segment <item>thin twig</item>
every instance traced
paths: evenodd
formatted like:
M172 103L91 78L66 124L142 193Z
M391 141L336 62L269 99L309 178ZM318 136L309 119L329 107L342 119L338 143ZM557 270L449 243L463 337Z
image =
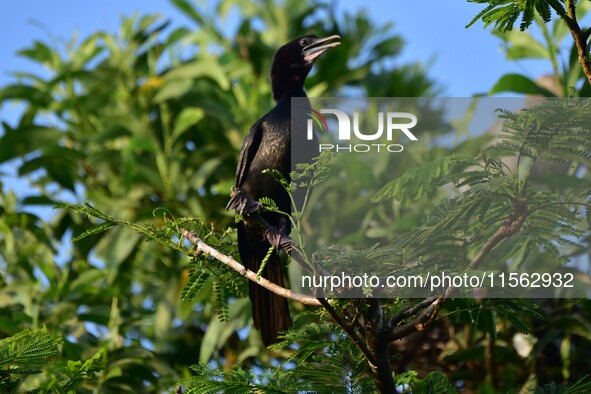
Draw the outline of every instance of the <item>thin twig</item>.
M364 339L354 330L352 326L346 323L330 304L327 299L323 298L318 298L318 300L322 306L326 309L329 314L333 319L345 332L348 336L355 344L361 351L365 356L372 367L377 365L377 360L373 352L371 352L366 343Z
M440 296L431 296L417 303L402 310L393 317L389 323L390 327L394 327L405 319L415 315L421 310L428 307L428 306L436 301Z
M422 331L435 314L435 312L438 307L443 300L436 300L420 314L414 319L402 325L393 328L388 337L389 341L397 340L405 337L409 335L415 331Z
M249 270L230 256L225 255L207 244L191 232L183 229L182 233L185 238L195 245L198 251L205 253L211 256L222 263L225 264L247 278L277 295L299 302L306 305L317 306L321 306L321 304L316 298L307 296L282 287L262 277L257 280L257 275L254 271Z

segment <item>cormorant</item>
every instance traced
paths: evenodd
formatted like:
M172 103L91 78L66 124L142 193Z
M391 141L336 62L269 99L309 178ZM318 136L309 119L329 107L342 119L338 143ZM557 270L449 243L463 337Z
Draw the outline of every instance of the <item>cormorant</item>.
M281 211L289 213L292 207L289 196L283 187L269 175L262 172L267 169L275 169L281 172L286 179L290 179L291 164L292 122L291 97L307 97L304 88L304 82L315 60L328 49L340 45L339 36L335 35L323 39L311 34L296 38L278 49L273 58L270 76L272 95L277 104L272 110L257 121L250 129L242 146L232 196L226 208L241 212L245 220L238 223L238 238L239 254L242 262L248 269L257 272L271 245L268 233L248 220L248 216L260 208L259 200L263 197L271 198ZM275 342L279 333L291 327L292 323L286 299L271 292L250 280L249 288L254 326L261 331L263 343L267 346ZM283 270L277 251L274 251L262 273L263 277L280 286L285 287ZM282 236L288 237L290 230L290 221L284 216L276 213L264 212L260 215ZM294 140L303 142L305 130L298 130L298 136L294 135ZM295 116L305 118L307 111L303 108L302 113ZM314 152L309 152L311 158Z

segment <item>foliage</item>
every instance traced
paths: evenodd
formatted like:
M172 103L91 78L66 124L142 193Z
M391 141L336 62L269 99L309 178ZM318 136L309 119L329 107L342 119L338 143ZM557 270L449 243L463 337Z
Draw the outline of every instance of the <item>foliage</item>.
M465 192L458 191L459 197L441 204L426 223L393 244L393 249L402 250L417 244L423 257L427 255L427 251L435 249L442 259L463 258L476 254L471 247L480 248L486 240L490 239L498 223L502 223L512 209L528 209L528 218L518 237L514 239L515 248L525 248L520 261L526 261L537 246L542 246L556 258L561 258L556 243L569 247L586 248L572 240L584 237L586 224L585 209L579 211L578 206L588 207L590 202L591 186L588 181L572 176L568 181L569 187L559 193L529 188L533 168L542 160L568 166L588 165L591 151L591 136L588 129L590 104L587 100L572 104L554 100L540 106L514 113L502 111L500 117L504 122L500 141L489 146L481 154L482 164L466 161L460 166L455 167L456 171L443 178L442 184L454 182L457 189L469 187ZM435 161L422 169L429 180L445 171L447 163ZM376 197L382 199L388 196L400 199L391 184L398 184L396 180L386 186ZM504 261L517 251L509 247L504 254L495 254L495 260ZM517 157L516 169L508 167L505 161L507 157ZM453 256L446 256L444 251L450 242L454 242ZM438 185L430 181L430 187ZM520 203L528 206L519 208ZM428 190L426 185L422 190Z
M559 1L553 0L549 1L543 0L530 0L526 1L512 0L468 0L475 3L488 3L487 7L478 13L466 27L469 27L482 18L485 28L494 23L494 29L500 32L506 32L512 30L516 21L521 15L521 20L519 28L522 32L530 27L536 16L540 18L545 22L549 22L551 18L550 2L555 7L563 8Z
M348 265L363 261L369 268L396 263L398 268L390 268L387 272L396 273L409 261L420 261L413 268L413 273L436 270L442 266L462 272L481 269L503 269L499 263L512 262L515 270L530 261L547 264L582 254L588 248L589 228L588 212L591 205L591 184L575 174L561 177L569 189L560 193L541 190L532 170L541 159L571 166L574 162L587 169L589 160L588 101L554 100L519 112L498 111L504 122L500 140L482 150L475 161L459 156L448 161L437 160L414 172L414 176L424 172L425 188L452 183L457 189L451 192L455 199L444 199L426 219L425 223L406 233L389 245L362 251L328 249L318 253L327 268L347 269ZM240 368L224 373L203 364L195 369L199 376L185 382L191 392L213 392L221 390L266 390L272 392L292 392L297 389L321 392L335 392L334 384L348 392L364 392L374 385L368 378L374 374L365 360L383 352L374 337L388 337L390 341L408 336L408 328L426 324L421 315L407 312L423 302L407 306L397 300L338 300L324 306L337 323L315 323L322 320L322 311L302 315L311 322L285 334L284 341L270 347L277 352L286 351L289 356L282 366L262 377ZM501 319L515 332L534 333L530 322L545 319L538 309L528 302L492 300L449 303L449 317L460 323L465 319L494 343L501 339L494 321ZM183 237L177 230L188 223L182 219L169 222L165 230L151 231L146 227L108 217L88 206L68 205L71 209L106 221L95 228L104 229L106 224L119 224L131 228L186 255L192 255L192 250L174 240ZM422 380L413 380L401 374L397 379L413 385L417 393L431 386L449 392L450 382L435 373ZM474 348L449 354L445 361L453 363L480 357ZM386 185L376 201L405 198ZM516 363L515 352L499 345L496 356ZM232 250L232 242L216 235L212 243L222 250ZM221 280L216 282L213 289L227 289L234 281L230 272ZM388 322L375 328L375 308L383 309L381 320ZM409 203L434 198L435 193L409 197ZM220 265L212 261L208 267L221 279ZM202 283L200 274L194 283L190 280L186 287L192 291ZM219 307L221 322L229 319L227 309ZM516 157L517 164L511 168L506 162L507 157ZM206 239L209 235L201 227L200 236ZM292 362L297 362L297 369L288 368ZM348 320L352 323L341 322L334 315ZM403 261L397 251L405 251ZM270 202L266 208L277 210ZM347 330L342 324L351 325ZM417 310L422 311L429 303Z
M278 4L224 0L209 8L183 0L172 2L193 24L182 28L154 14L124 18L116 35L102 30L62 46L50 41L37 41L18 53L38 67L39 72L14 72L14 82L0 89L0 102L2 106L19 104L16 122L3 121L0 136L0 163L10 165L30 186L25 195L15 195L8 183L0 182L0 300L0 337L12 337L28 326L35 330L44 327L63 341L56 359L84 363L102 350L99 374L86 374L85 383L105 392L162 392L190 373L188 366L200 362L219 367L269 365L284 357L287 352L268 353L249 324L250 311L244 295L246 282L203 256L187 258L177 236L179 223L207 236L208 243L235 254L234 234L223 230L234 222L231 214L224 211L233 180L240 145L250 126L273 105L267 77L273 51L290 38L311 31L319 35L339 34L348 37L335 53L320 60L306 83L309 95L336 94L346 87L364 94L392 94L397 88L417 97L436 91L419 64L407 64L394 71L392 61L399 55L404 41L389 27L372 22L366 14L340 14L327 2L284 1ZM91 219L73 209L48 210L64 200L99 215ZM24 381L25 389L50 383L48 376ZM144 235L158 235L170 243L144 242ZM235 29L223 24L228 15L237 15ZM201 221L183 221L195 217Z
M28 330L24 330L13 336L0 340L0 389L6 393L15 393L22 384L24 380L27 376L41 373L43 369L51 362L51 358L58 354L59 337L57 336L48 334L45 330L40 330L35 332Z
M287 333L283 341L272 346L276 351L292 344L303 344L282 365L261 375L240 368L224 372L202 365L192 367L198 375L183 382L188 388L185 393L212 393L221 391L244 392L260 391L267 393L320 392L365 393L373 390L374 386L366 371L367 367L358 350L346 337L343 332L335 332L335 327L329 323L311 323L300 329ZM305 313L295 319L306 318ZM297 367L293 364L297 362Z
M589 28L581 25L587 18L591 3L587 1L552 1L520 2L512 8L504 6L513 2L477 1L488 6L473 19L470 25L479 19L485 21L485 27L494 24L493 31L501 40L508 60L518 62L535 60L548 62L551 68L551 74L542 76L535 80L526 75L512 74L502 76L490 91L490 95L505 92L551 96L589 97L591 93L590 87L589 58L588 46L584 44L589 38ZM546 300L542 302L547 318L535 336L546 330L551 331L558 329L560 333L555 335L543 334L539 337L548 349L548 343L558 344L560 348L567 350L571 339L570 331L574 326L561 326L564 314L573 313L577 316L574 320L580 320L579 312L588 309L587 300L560 300L552 302ZM538 163L532 169L532 179L542 190L535 196L544 199L549 197L548 189L555 193L553 199L562 193L562 201L568 200L571 193L577 195L577 187L566 182L554 182L558 175L567 171L567 167L542 161L537 159ZM575 209L568 210L557 206L553 213L550 206L545 206L544 213L535 219L542 225L534 231L540 233L542 243L546 243L548 252L556 256L556 247L545 235L555 232L556 227L564 224L558 214L570 219ZM556 381L569 374L566 370L548 366L545 370L546 382ZM518 14L523 11L522 17L527 23L520 25L522 31L512 31L513 24L502 24L510 18L519 18ZM538 388L536 392L557 392L561 387L550 383ZM570 365L571 352L560 352L561 365ZM535 356L547 357L547 353L536 345ZM538 11L550 7L554 15L550 15L544 10L545 16ZM531 240L523 245L524 249L531 248L535 241ZM579 230L571 227L565 233L573 233ZM577 342L589 335L581 333L581 337L576 339ZM583 191L579 198L585 199L587 191ZM571 239L561 241L563 245L570 244ZM577 146L570 144L568 148L576 150ZM571 168L567 173L572 174L576 168ZM537 200L544 208L545 202ZM537 154L538 148L529 153ZM561 160L552 156L551 160Z
M494 23L492 31L501 41L508 60L518 62L529 60L547 61L551 67L551 75L541 76L535 80L528 75L512 73L501 76L491 89L488 94L511 92L521 94L538 95L547 97L562 96L589 97L591 93L591 85L580 64L583 60L579 57L577 43L564 40L569 33L577 35L582 30L588 35L589 29L575 28L576 20L583 20L591 8L590 1L556 1L552 0L518 1L503 1L471 0L470 2L486 4L488 5L474 17L467 27L474 25L479 20L483 20L485 29ZM522 17L519 31L513 30L514 22ZM558 14L559 18L552 18L553 12Z
M28 195L18 196L0 182L0 361L2 390L41 390L58 392L155 393L173 389L180 380L188 392L255 391L365 392L399 387L417 392L452 392L463 384L469 389L495 390L536 386L551 393L551 382L575 382L565 392L587 388L590 303L547 301L538 306L528 302L497 300L450 300L441 306L436 300L374 299L331 300L312 310L294 302L291 309L300 314L293 329L271 350L264 349L256 331L251 329L245 279L182 240L181 228L189 229L227 256L236 255L232 214L224 212L241 142L250 125L272 106L267 77L272 51L290 38L312 30L318 35L341 34L343 45L318 62L306 85L310 96L355 94L371 96L430 96L440 91L418 64L394 65L404 40L362 13L341 15L327 2L221 0L209 11L186 0L171 1L195 26L175 27L154 14L123 19L118 34L99 32L61 47L38 41L19 53L45 70L35 73L14 73L15 83L0 89L0 104L21 103L17 122L2 121L0 162L11 166L32 185ZM478 251L488 249L490 261L512 261L518 266L535 260L540 265L563 258L556 245L566 246L571 257L585 254L589 240L589 141L586 103L574 101L561 108L549 101L539 111L501 112L506 128L497 141L489 134L456 146L418 149L410 158L352 159L338 176L327 176L322 165L313 168L324 214L304 211L296 224L319 218L328 222L344 215L360 227L347 241L352 245L367 234L385 246L367 250L324 251L333 264L355 259L382 261L385 255L402 260L436 264L442 259L464 268L477 261ZM559 61L557 48L568 29L550 17L542 1L491 1L479 18L503 31L520 18L522 28L553 26L542 43L509 34L506 42L512 57L542 56L550 60L564 92L584 96L587 91L574 46L567 61ZM505 76L491 92L556 93L522 76ZM507 223L509 228L525 211L528 215L512 236L494 238L497 230ZM525 331L534 343L526 356L521 356L513 342ZM342 196L330 195L331 182L343 182L341 176L349 180ZM421 135L429 139L452 135L454 131L426 129ZM377 196L359 196L365 186L388 185ZM230 15L238 15L236 29L229 29L220 22ZM558 172L547 172L547 162L561 165ZM576 12L589 9L580 1Z

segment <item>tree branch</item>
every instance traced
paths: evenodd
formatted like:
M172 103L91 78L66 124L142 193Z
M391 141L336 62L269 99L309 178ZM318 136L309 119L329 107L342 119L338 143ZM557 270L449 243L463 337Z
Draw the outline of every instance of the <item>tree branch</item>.
M486 242L478 253L470 263L467 268L472 270L477 268L483 260L493 248L499 244L502 240L511 236L521 229L522 225L523 225L528 214L527 206L525 201L518 201L515 205L513 210L504 222L490 239Z
M576 17L576 1L572 0L567 0L566 3L567 8L566 12L560 5L550 1L549 4L558 14L566 24L574 40L577 50L579 63L581 65L586 78L589 84L591 84L591 63L589 59L589 48L587 41L589 34L590 33L582 31Z
M420 311L425 308L426 308L437 300L440 296L431 296L413 305L403 309L392 318L389 323L389 327L394 327L405 319L415 315Z
M444 300L437 299L430 304L425 310L414 319L402 325L396 327L391 330L388 337L389 341L394 341L405 337L409 335L415 331L422 331L427 324L434 315L437 308Z
M445 301L451 296L455 288L449 287L443 293L443 297L429 297L418 303L401 311L391 319L389 326L389 339L393 341L404 337L415 331L424 329L424 327L436 313L437 308L442 306ZM487 242L483 246L467 267L467 270L476 269L493 248L499 244L502 240L511 236L520 230L524 223L529 212L527 208L526 200L521 200L516 202L512 211L499 228ZM403 320L416 314L423 309L425 310L415 318L410 321L398 326Z
M375 362L371 366L377 388L380 393L397 393L390 364L389 337L387 329L387 324L385 321L384 310L379 299L372 298L365 301L368 307L364 316L366 331L366 342L370 351L374 354Z
M364 354L371 366L375 365L377 361L374 354L370 351L364 339L357 334L352 325L346 323L330 304L327 299L323 298L318 298L318 300L337 324L343 329L348 336L355 344L360 350Z
M207 244L191 232L183 229L182 234L185 238L195 245L198 251L205 253L211 256L222 263L225 264L247 278L277 295L299 302L306 305L317 306L321 306L321 303L315 298L304 295L282 287L262 277L257 280L257 274L243 266L231 257L220 252Z

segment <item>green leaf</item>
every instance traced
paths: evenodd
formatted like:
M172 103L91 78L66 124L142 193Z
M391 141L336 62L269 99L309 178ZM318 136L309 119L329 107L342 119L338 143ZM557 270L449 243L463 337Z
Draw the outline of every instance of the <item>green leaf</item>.
M117 275L117 266L130 256L130 255L136 248L136 244L141 241L142 236L140 233L125 227L114 227L107 235L100 240L96 247L97 256L105 260L111 270L110 273L113 275Z
M172 31L169 35L166 41L165 46L167 47L175 43L176 43L186 37L190 32L190 30L185 27L179 27Z
M44 195L31 195L33 196L28 196L24 197L21 199L21 203L23 206L30 205L41 205L54 206L58 203L56 201L48 196Z
M100 54L105 51L105 48L99 45L97 41L97 34L91 36L79 45L77 49L73 55L73 61L75 62L76 66L82 68L94 59Z
M176 118L174 127L172 135L172 139L175 140L181 135L188 129L198 123L205 115L203 109L195 107L190 107L182 110L180 114Z
M591 392L591 375L585 375L574 383L565 386L560 390L560 394L578 394L587 393Z
M270 198L266 197L262 197L259 201L265 208L272 210L277 210L279 209L276 203Z
M91 294L95 294L99 293L100 289L100 284L105 281L106 272L98 269L90 269L83 272L69 284L69 292L66 296L66 300L70 298L70 294L79 297L82 295Z
M501 38L508 43L508 47L506 53L508 59L511 60L534 59L549 59L550 55L547 48L530 34L525 32L515 31L511 31L503 34Z
M48 127L36 125L22 126L15 129L6 129L4 134L0 138L0 163L7 161L20 156L24 156L29 153L34 152L43 147L50 146L57 146L59 141L63 138L64 134L60 130Z
M468 0L469 2L480 3L488 3L488 5L475 16L466 26L467 28L473 25L476 21L481 20L484 24L484 29L494 23L493 32L504 33L511 31L518 18L521 16L520 30L523 31L530 27L536 14L539 14L544 22L550 21L551 14L547 2L557 9L559 14L564 14L564 9L558 0Z
M41 107L47 107L52 101L52 96L46 91L41 90L37 87L21 84L17 85L9 85L0 89L0 103L7 100L25 100Z
M10 369L12 374L17 374L25 373L26 368L43 366L47 364L49 358L58 354L57 346L59 342L58 336L50 335L45 329L37 331L33 331L28 328L13 336L5 338L0 340L0 352L3 356L0 360L0 368L3 370Z
M166 82L163 86L154 97L155 102L159 103L167 100L174 99L178 99L190 90L193 85L192 81L188 79L177 79Z
M208 363L213 354L216 350L221 348L226 344L228 340L236 331L244 326L245 319L242 317L245 311L250 308L250 301L246 298L241 298L229 305L229 318L226 322L218 319L212 319L208 325L207 330L204 336L199 353L199 363Z
M98 234L107 230L112 227L116 225L118 223L110 222L106 222L91 228L85 231L84 232L73 239L74 242L78 241L90 235Z
M205 22L203 18L191 4L188 0L172 0L171 3L181 10L185 14L199 25Z
M211 56L203 56L198 59L179 66L175 68L165 75L165 80L169 81L180 80L189 80L201 78L208 78L215 82L222 90L226 90L230 88L230 81L225 71L223 66L219 63L217 59Z
M22 56L40 63L47 66L51 66L54 65L54 60L59 59L59 55L51 50L47 45L39 41L34 41L32 48L23 49L17 52L18 55Z
M478 320L477 324L486 332L490 335L490 338L494 341L496 338L496 321L495 316L492 310L483 309L478 312Z
M193 263L190 270L188 282L187 283L182 291L181 298L186 301L192 301L198 294L204 286L209 278L211 273L207 270L196 266L196 263Z
M215 306L217 313L218 319L222 322L227 322L229 319L229 308L227 287L219 281L216 281L213 286L213 290L215 297Z
M525 31L532 23L534 19L535 2L538 0L526 0L522 1L523 7L523 11L522 20L520 24L520 30ZM548 15L543 15L546 16Z
M549 4L545 1L535 1L535 6L536 10L544 22L546 23L550 22L551 18L551 12Z
M452 384L440 371L434 371L427 374L426 378L411 387L413 388L412 392L422 393L441 394L457 394L458 392L456 388Z
M261 172L263 173L271 176L287 190L289 190L290 186L290 183L286 178L279 170L275 169L266 169Z
M272 245L268 250L265 256L261 262L261 264L257 272L257 273L256 277L259 281L265 268L269 260L273 254L275 250L275 249Z
M451 170L457 167L462 169L470 165L477 164L472 158L466 155L453 154L435 160L418 167L408 170L404 175L385 185L371 198L371 202L375 203L390 199L395 199L405 205L412 203L424 198L432 197L436 191L439 185L439 181L449 174Z
M512 74L506 74L500 78L489 92L489 95L505 92L511 92L532 95L540 95L546 97L556 97L556 95L550 91L540 86L536 82L529 78L520 74L510 73Z

